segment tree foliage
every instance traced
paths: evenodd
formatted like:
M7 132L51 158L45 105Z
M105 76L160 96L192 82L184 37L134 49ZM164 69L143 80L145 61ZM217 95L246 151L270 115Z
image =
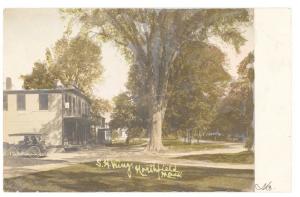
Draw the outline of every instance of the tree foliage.
M254 70L253 66L254 60L254 55L251 51L241 62L238 66L238 79L230 84L230 89L228 94L221 103L218 110L218 115L214 123L214 127L224 133L232 136L237 135L241 135L247 138L246 146L251 149L253 145L254 135L254 122L253 118L254 112L254 100L253 95L254 83Z
M128 92L125 92L120 94L113 98L114 106L111 116L111 120L109 124L112 130L123 129L127 130L127 136L128 136L127 141L128 143L131 138L141 136L142 132L141 131L145 129L145 124L143 121L142 116L139 115L137 110L137 106Z
M60 81L64 86L68 86L72 85L84 92L90 94L92 90L92 87L96 81L100 79L103 69L102 65L100 64L101 56L101 51L98 45L88 38L86 37L78 36L74 38L67 38L65 36L57 41L52 49L47 49L45 55L45 59L42 63L38 62L35 63L31 74L22 76L24 81L23 86L26 89L55 88L57 81Z
M57 77L65 86L72 85L76 86L77 88L86 93L91 93L92 87L97 80L99 80L103 72L103 68L100 63L101 59L101 51L99 46L89 38L82 36L78 36L71 39L64 37L56 42L55 46L51 53L49 49L46 54L47 58L47 62L51 70Z
M101 77L103 72L103 67L100 62L101 58L101 50L98 44L91 40L90 38L82 36L77 36L71 39L66 35L56 42L53 48L46 50L44 62L38 62L34 63L33 69L31 74L20 76L23 80L23 88L28 89L51 89L56 88L57 82L61 82L62 85L66 87L70 86L74 86L86 94L91 99L91 112L95 118L111 110L111 105L107 100L96 98L92 95L92 88L96 81L102 78Z
M198 42L189 43L183 50L181 54L176 61L175 66L176 70L170 78L169 96L169 100L164 123L166 128L169 132L180 131L185 136L190 132L189 136L193 136L199 139L201 135L209 130L210 126L216 115L216 106L221 97L224 93L224 89L229 81L230 77L223 67L225 63L225 56L219 49L214 46Z
M35 62L32 71L32 73L28 75L21 75L21 79L23 79L23 88L26 89L50 89L55 88L56 84L56 77L50 72L48 67L46 63L39 62Z
M100 98L92 97L91 99L90 97L91 103L91 112L92 118L98 119L96 118L98 117L102 117L106 114L104 113L108 113L112 111L112 106L110 102L108 100Z

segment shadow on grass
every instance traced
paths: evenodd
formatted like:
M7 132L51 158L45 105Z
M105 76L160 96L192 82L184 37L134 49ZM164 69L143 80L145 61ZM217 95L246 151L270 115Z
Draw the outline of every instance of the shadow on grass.
M190 155L179 157L175 157L178 159L198 160L220 163L234 163L249 164L253 164L254 162L254 153L251 151L242 151L244 152L237 153L233 153L215 154L208 154L194 155Z
M181 141L177 139L163 139L163 144L168 150L179 151L183 151L185 152L190 151L207 150L221 148L225 148L228 146L223 144L222 144L219 142L211 143L207 143L189 144ZM109 147L120 148L135 148L140 147L138 148L144 147L142 148L146 147L147 143L147 141L139 140L141 141L133 141L128 144L127 144L124 142L118 142L107 145L105 145Z
M174 139L166 139L164 140L163 141L163 145L167 147L171 150L182 151L190 151L205 150L221 148L223 148L228 147L225 145L217 142L215 143L206 143L190 144Z
M126 169L101 169L97 167L95 162L90 163L78 164L53 170L31 174L26 176L4 179L4 190L13 192L18 191L26 192L29 191L52 192L92 192L109 191L113 192L122 191L147 191L151 192L160 191L251 191L254 179L254 170L241 170L221 169L207 168L185 167L176 167L183 172L183 177L180 179L158 179L155 175L147 177L135 176L128 178Z
M4 166L15 167L21 167L26 166L39 165L50 164L59 163L63 163L66 161L60 160L50 160L37 158L21 157L22 156L16 157L5 157L7 156L3 157L3 162Z

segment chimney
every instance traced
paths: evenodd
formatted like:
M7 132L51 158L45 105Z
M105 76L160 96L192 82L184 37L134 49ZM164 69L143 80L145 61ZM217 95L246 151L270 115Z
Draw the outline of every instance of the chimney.
M12 79L9 77L7 77L6 80L6 90L11 90L12 88Z

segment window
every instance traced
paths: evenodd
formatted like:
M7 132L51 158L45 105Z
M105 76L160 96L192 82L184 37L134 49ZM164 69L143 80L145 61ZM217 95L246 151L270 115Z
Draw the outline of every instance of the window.
M69 109L69 115L73 114L72 113L72 108L73 110L72 105L72 99L71 95L68 95Z
M3 97L3 108L6 112L8 109L8 99L7 101L8 97L7 94L4 94Z
M85 115L89 115L87 113L88 109L87 108L87 104L86 103L84 104L85 108Z
M105 118L100 118L102 119L101 124L102 127L105 127Z
M48 110L48 94L39 94L39 110Z
M82 106L81 101L79 98L78 103L78 112L80 116L81 114L81 104Z
M85 115L85 104L86 103L82 102L82 114Z
M25 111L26 109L26 99L25 94L17 94L17 110L20 111Z
M76 102L75 101L76 105L75 110L76 111L76 115L80 114L79 113L79 99L77 96L75 100Z
M64 97L65 97L65 103L69 102L68 101L68 95L66 93Z
M89 114L89 107L87 103L85 102L83 106L83 112L85 116L88 116Z
M72 105L73 109L72 113L73 117L76 113L75 109L76 111L76 101L74 96L72 100L73 101Z

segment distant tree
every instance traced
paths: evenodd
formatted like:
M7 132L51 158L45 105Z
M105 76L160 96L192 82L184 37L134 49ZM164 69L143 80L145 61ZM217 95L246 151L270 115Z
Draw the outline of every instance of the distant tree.
M106 113L110 112L112 109L111 102L110 104L109 100L98 98L92 98L91 101L91 112L93 116L97 117L102 116Z
M244 44L245 40L241 33L240 26L251 21L248 10L244 9L191 9L187 10L155 9L68 9L63 11L66 17L71 16L71 21L78 21L82 26L82 31L92 36L95 36L104 41L110 40L115 42L123 52L129 61L141 74L143 85L149 99L149 122L150 138L147 149L151 151L159 151L163 149L162 140L162 126L168 102L167 91L168 93L169 77L173 70L175 60L181 52L183 46L190 41L198 41L207 43L211 37L219 37L227 43L231 44L238 50L240 46Z
M220 104L218 111L218 115L214 123L214 127L226 134L235 135L242 135L247 136L246 147L250 149L253 147L254 137L254 122L253 118L254 110L254 100L253 95L254 83L254 70L253 66L254 60L254 55L251 51L241 62L238 66L238 80L231 82L229 93Z
M128 94L129 93L122 93L113 98L114 107L111 115L110 128L112 129L127 128L131 127L131 125L133 118L134 110L134 106L130 97Z
M99 98L91 96L90 97L91 104L90 108L92 121L94 124L99 124L101 119L98 118L102 117L101 118L105 116L105 114L111 112L112 108L111 103L110 104L109 100Z
M151 114L149 110L151 105L150 100L151 98L148 97L147 89L143 88L144 87L146 82L143 78L143 73L139 72L138 67L130 67L128 74L128 79L126 85L127 89L131 96L132 102L135 106L136 116L138 116L141 121L139 121L139 124L142 124L143 131L144 129L149 137L151 130L150 124L151 122Z
M244 124L246 132L247 137L248 137L245 145L248 149L252 149L252 148L254 144L254 93L253 95L254 89L254 53L250 52L247 57L245 57L243 61L240 64L238 70L240 87L241 87L240 91L241 97L243 101L242 102L244 107L243 108L242 114L244 119Z
M111 129L115 130L116 129L126 129L127 131L127 136L126 143L130 143L129 142L131 138L141 136L141 132L144 128L143 127L142 119L138 116L137 112L137 108L132 98L128 92L124 92L113 98L114 106L111 116L111 120L109 124Z
M189 143L193 137L199 140L202 134L208 131L212 122L215 118L216 114L216 106L221 97L224 93L224 89L229 81L231 76L225 71L223 67L225 63L225 55L215 46L199 42L194 42L192 43L187 43L175 62L175 66L176 72L173 73L170 78L169 95L169 100L164 123L166 130L170 132L179 131L181 135L188 138Z
M26 89L50 89L55 88L56 84L57 77L55 76L50 72L48 67L46 63L39 62L35 62L32 71L32 73L27 75L21 75L21 79L23 79L23 88Z

